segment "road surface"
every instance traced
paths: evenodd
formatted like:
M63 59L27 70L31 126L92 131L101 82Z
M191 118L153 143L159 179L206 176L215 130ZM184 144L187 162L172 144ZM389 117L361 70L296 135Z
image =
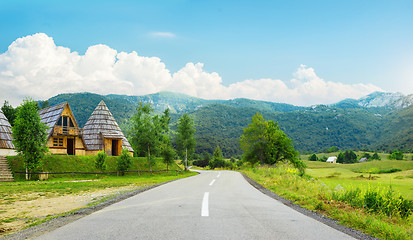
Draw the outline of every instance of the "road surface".
M238 239L318 239L353 239L352 237L321 223L294 210L260 192L248 183L240 173L228 171L202 171L199 175L169 183L147 191L112 205L78 220L40 236L36 239Z

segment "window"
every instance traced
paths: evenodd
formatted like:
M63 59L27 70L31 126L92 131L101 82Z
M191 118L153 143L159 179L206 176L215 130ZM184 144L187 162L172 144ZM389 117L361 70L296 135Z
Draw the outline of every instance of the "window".
M61 126L68 127L66 126L73 127L74 127L74 124L72 120L69 116L61 116L58 120L57 124L56 125Z
M66 127L68 126L68 120L67 122L68 118L69 117L64 116L66 117L63 117L63 126Z
M63 138L53 138L53 146L58 147L63 147Z
M69 116L69 127L74 127L74 125L71 118Z

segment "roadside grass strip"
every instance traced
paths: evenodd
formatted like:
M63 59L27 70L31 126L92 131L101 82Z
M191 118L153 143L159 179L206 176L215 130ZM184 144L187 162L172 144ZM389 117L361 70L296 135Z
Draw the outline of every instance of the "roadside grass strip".
M342 224L362 231L374 237L382 239L413 239L413 218L412 214L413 208L413 201L405 198L400 193L389 187L372 186L368 184L351 187L344 187L338 184L334 187L328 186L321 181L308 175L300 177L295 169L285 165L273 168L267 167L245 169L240 171L255 181L271 191L283 197L292 201L301 206L310 210L317 211L332 218L337 220Z
M76 210L93 206L130 192L142 189L158 184L176 179L192 176L198 174L193 172L161 172L154 174L141 174L141 176L126 175L121 177L97 175L93 179L79 178L63 178L46 181L12 182L0 183L0 236L16 232L28 227L37 225L48 220L70 213Z

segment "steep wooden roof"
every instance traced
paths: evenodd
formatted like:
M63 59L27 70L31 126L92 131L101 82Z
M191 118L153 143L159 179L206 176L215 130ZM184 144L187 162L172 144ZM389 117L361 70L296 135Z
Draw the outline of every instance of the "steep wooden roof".
M15 147L13 143L12 142L12 135L11 126L9 122L3 112L0 109L0 149L15 149Z
M83 137L87 150L103 150L103 141L102 136L106 138L118 139L122 139L122 148L128 149L128 151L133 152L133 150L130 144L123 134L116 121L107 107L103 100L98 104L98 105L86 123L83 129Z
M42 109L38 111L42 122L46 124L48 127L48 136L49 138L51 134L54 126L55 126L59 118L62 114L68 102L64 102L53 106Z

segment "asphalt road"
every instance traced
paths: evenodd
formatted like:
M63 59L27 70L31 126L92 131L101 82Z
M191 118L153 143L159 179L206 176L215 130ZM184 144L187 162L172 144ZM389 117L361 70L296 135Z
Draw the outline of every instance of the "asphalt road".
M285 240L290 239L353 239L352 237L321 223L294 210L260 192L248 183L240 173L227 171L204 171L199 175L169 183L147 191L117 203L41 236L36 239L281 239Z

